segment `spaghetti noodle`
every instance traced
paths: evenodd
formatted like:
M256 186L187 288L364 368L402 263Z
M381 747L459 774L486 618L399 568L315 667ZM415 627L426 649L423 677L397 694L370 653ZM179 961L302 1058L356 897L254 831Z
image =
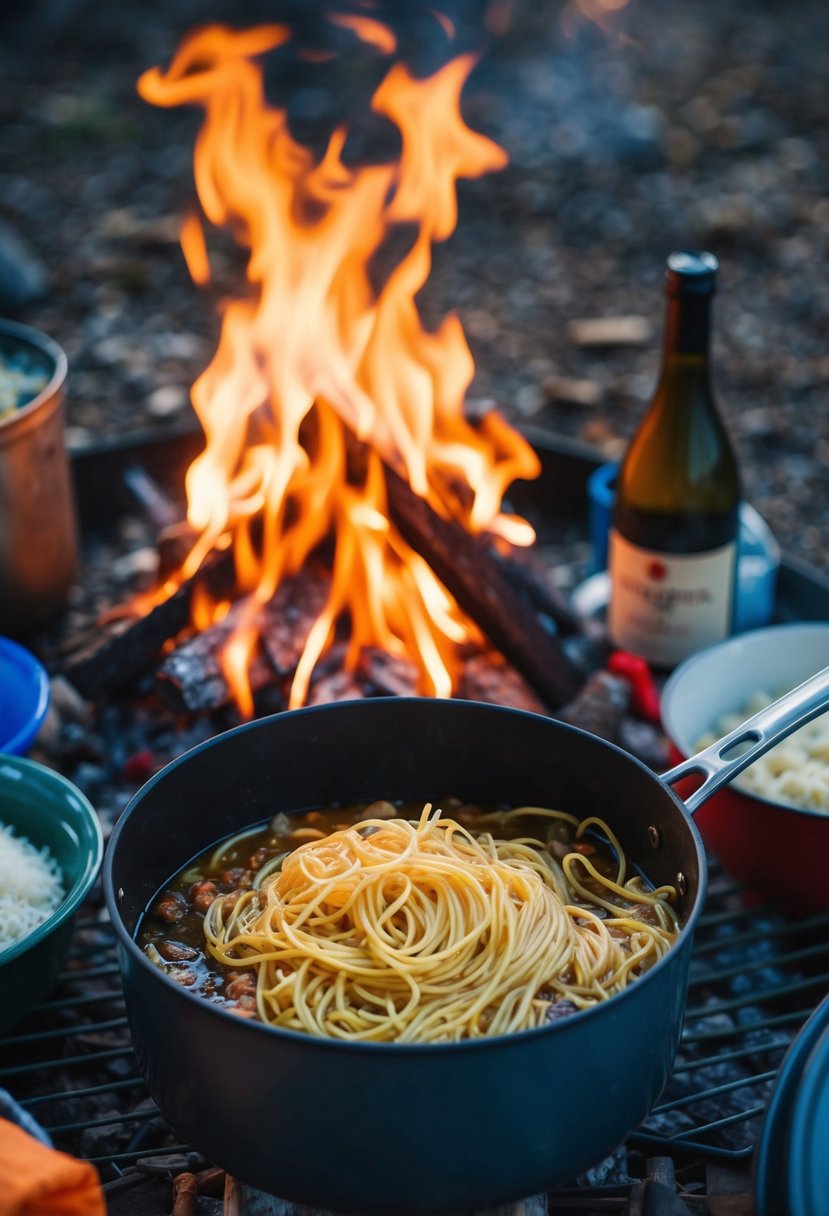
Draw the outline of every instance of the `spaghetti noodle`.
M639 877L626 878L624 854L606 824L534 807L498 814L500 823L529 815L561 819L574 827L576 840L591 824L604 832L616 855L616 874L604 875L576 845L558 861L536 838L497 839L488 833L476 836L427 804L418 820L368 819L296 847L258 886L213 900L204 917L207 951L222 965L256 971L256 1011L263 1022L312 1034L357 1041L435 1042L509 1033L545 1024L551 1006L565 999L575 1008L586 1008L617 993L668 951L678 933L673 887L648 890Z

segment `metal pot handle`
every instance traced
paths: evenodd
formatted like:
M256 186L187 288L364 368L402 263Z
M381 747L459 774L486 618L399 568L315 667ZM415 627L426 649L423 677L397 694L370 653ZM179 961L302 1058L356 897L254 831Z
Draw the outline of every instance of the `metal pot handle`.
M765 752L795 730L829 709L829 667L827 667L746 721L716 742L661 775L661 780L668 785L693 774L703 774L704 781L685 802L686 809L692 816L706 800ZM739 755L731 754L736 746L747 743L751 745Z

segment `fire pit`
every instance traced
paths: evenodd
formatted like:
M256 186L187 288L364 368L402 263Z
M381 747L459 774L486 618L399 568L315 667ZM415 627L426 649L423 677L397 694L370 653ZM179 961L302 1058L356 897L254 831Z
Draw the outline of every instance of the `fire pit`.
M560 637L580 630L573 614L519 551L535 537L529 522L502 506L510 483L538 476L540 464L529 442L490 406L470 419L464 400L473 365L459 322L451 316L430 333L420 321L416 299L430 271L433 244L446 239L456 226L456 182L504 165L504 153L461 119L459 94L475 59L461 54L424 79L394 61L371 96L371 109L401 146L375 162L351 164L347 130L337 128L318 158L292 136L284 109L266 104L259 58L290 41L290 30L272 25L237 34L212 26L186 39L166 74L152 69L138 83L143 96L161 106L198 103L207 114L195 157L204 213L213 224L233 224L250 250L247 273L253 292L226 307L217 355L191 391L205 442L185 473L186 522L142 469L131 470L130 485L153 519L165 524L156 585L123 609L136 620L64 665L67 678L86 698L96 698L141 676L165 650L155 678L157 691L178 713L205 713L233 702L243 718L271 708L365 695L416 694L502 700L541 711L571 703L585 677ZM181 235L189 267L200 283L211 275L200 223L191 217ZM345 23L358 38L392 56L397 48L393 32L374 20L354 17ZM241 111L246 113L246 138L236 140ZM386 261L380 287L374 283L376 261ZM538 606L556 627L544 628Z

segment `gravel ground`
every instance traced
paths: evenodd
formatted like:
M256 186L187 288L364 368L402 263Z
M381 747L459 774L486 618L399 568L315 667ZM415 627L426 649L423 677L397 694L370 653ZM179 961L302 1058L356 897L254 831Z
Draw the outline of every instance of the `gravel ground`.
M829 145L824 113L829 64L829 7L821 0L801 0L795 11L769 0L631 0L606 31L577 16L573 5L497 0L489 5L489 26L509 26L498 36L485 32L473 0L454 0L459 47L481 46L484 53L464 95L467 120L502 143L511 158L506 171L462 186L459 232L439 250L422 308L430 321L457 309L478 363L473 395L494 398L509 417L587 441L613 457L621 452L654 387L662 312L661 277L666 254L681 245L710 247L722 261L715 347L718 393L742 461L746 497L767 517L786 552L829 572L829 408L829 286L824 267L829 237ZM193 110L156 110L139 100L134 84L142 69L168 60L182 35L196 23L233 17L233 5L182 0L123 0L115 7L94 0L9 0L0 45L0 166L0 310L46 330L64 345L70 357L70 442L182 421L190 411L187 388L212 354L217 332L217 301L242 283L242 256L220 235L215 245L215 284L202 293L191 284L176 240L181 218L193 205L191 155L200 116ZM295 129L313 141L366 97L378 67L318 19L316 4L246 4L243 22L283 15L298 21L309 45L335 37L351 48L334 66L290 66L272 88L287 99ZM414 4L390 6L408 55L423 69L447 50L436 23ZM582 318L641 317L633 344L578 345L572 323Z

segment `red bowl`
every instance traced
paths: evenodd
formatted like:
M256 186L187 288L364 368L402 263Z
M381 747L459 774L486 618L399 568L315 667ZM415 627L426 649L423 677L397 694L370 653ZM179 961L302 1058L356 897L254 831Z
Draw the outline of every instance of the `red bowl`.
M723 714L742 711L752 694L762 689L775 697L829 665L829 623L823 622L771 626L741 634L692 656L677 668L664 686L661 707L663 726L671 742L673 759L677 762L693 755L703 735L715 729ZM791 808L732 786L713 795L696 813L695 820L706 845L728 872L744 886L747 899L775 898L794 910L829 908L829 811ZM680 795L687 796L691 789L676 785Z

